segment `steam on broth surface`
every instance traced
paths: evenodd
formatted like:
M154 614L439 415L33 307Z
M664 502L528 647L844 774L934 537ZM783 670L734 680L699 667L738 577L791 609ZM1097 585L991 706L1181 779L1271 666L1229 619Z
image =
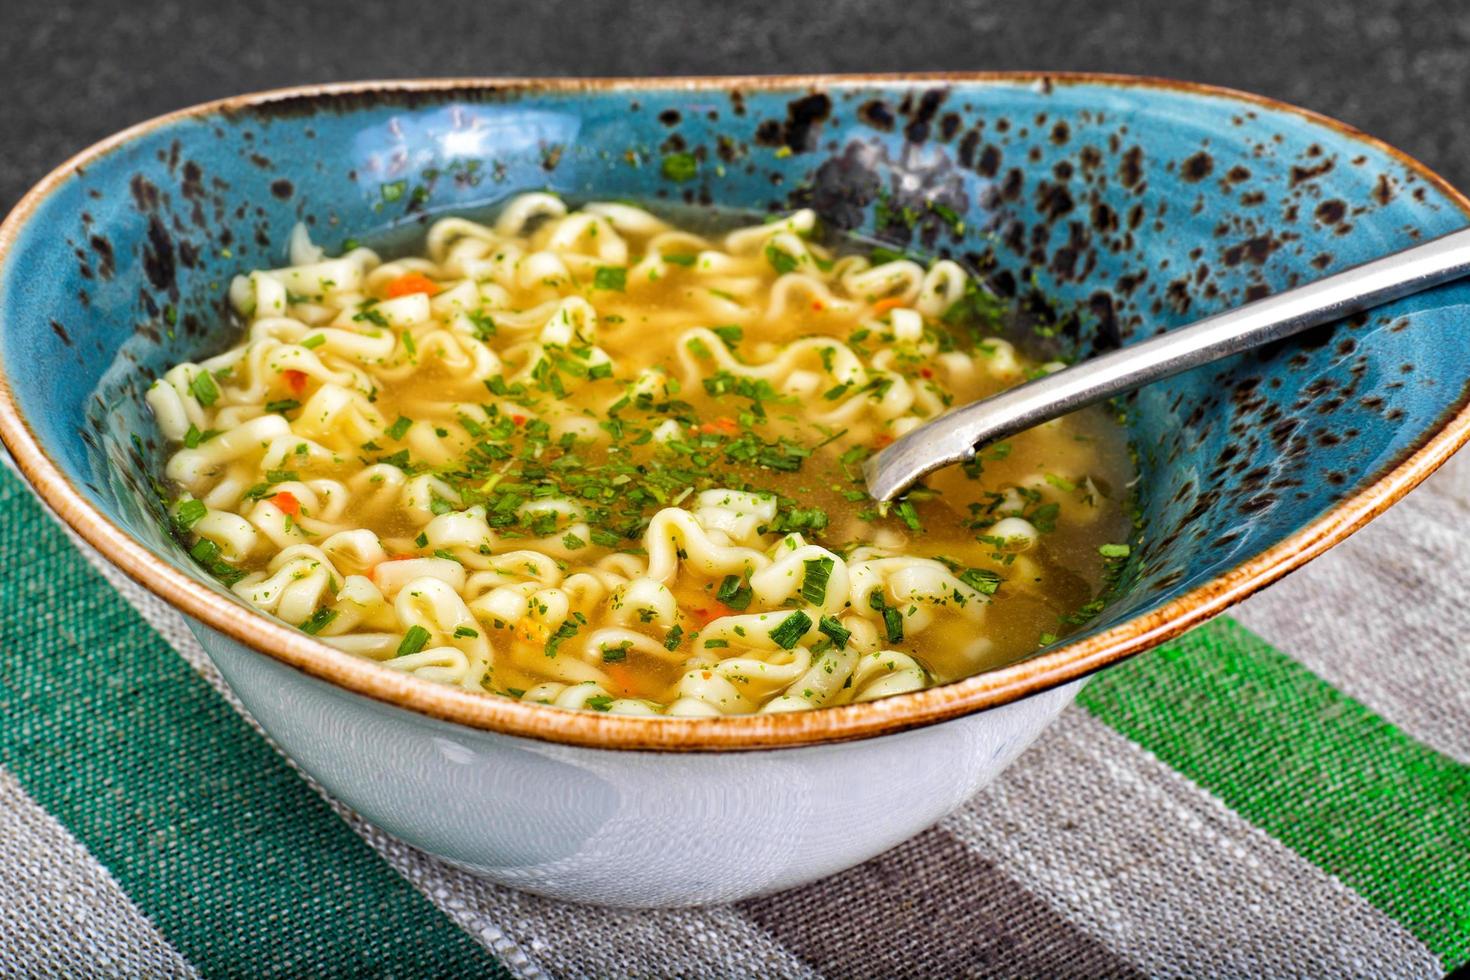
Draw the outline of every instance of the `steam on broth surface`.
M864 494L859 465L868 454L931 417L1045 371L1000 337L995 306L958 264L850 254L817 243L809 210L721 235L700 236L627 204L589 204L576 211L547 194L514 198L491 226L447 217L429 229L424 256L385 261L365 247L328 259L297 228L288 267L236 278L229 295L247 330L233 350L167 371L147 398L174 451L166 470L179 494L171 512L195 559L248 601L334 646L423 678L566 708L686 716L781 711L863 701L925 687L1019 659L1083 619L1126 547L1129 526L1119 502L1131 473L1119 430L1102 409L1088 410L988 448L974 464L941 472L895 507L878 507Z

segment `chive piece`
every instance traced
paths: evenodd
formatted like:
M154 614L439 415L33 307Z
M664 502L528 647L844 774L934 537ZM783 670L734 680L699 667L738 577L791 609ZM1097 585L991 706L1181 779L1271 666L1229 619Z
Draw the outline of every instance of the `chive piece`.
M887 639L890 643L897 643L902 641L904 637L902 614L896 608L886 607L882 611L882 617L884 622Z
M211 373L207 370L202 370L193 377L190 383L190 391L201 405L207 407L213 404L218 399L220 392Z
M1131 547L1127 544L1104 544L1099 547L1098 551L1104 558L1115 559L1125 558L1129 556L1131 552Z
M1002 580L998 574L992 571L973 568L968 568L958 575L959 580L984 595L994 595L1000 587Z
M308 349L313 349L320 346L325 343L326 339L323 334L315 334L302 340L299 346Z
M616 646L602 649L602 661L605 663L615 663L625 661L631 646L631 641L624 641Z
M545 643L545 656L550 657L556 656L559 645L562 641L575 635L586 620L585 616L580 613L574 613L572 618L563 622Z
M185 447L192 449L220 435L222 430L211 429L200 432L195 425L191 424L184 438Z
M675 624L670 630L664 641L664 648L670 651L676 650L679 646L685 633L680 625Z
M743 330L739 325L733 324L715 326L711 330L728 346L733 347L739 343L743 338Z
M733 610L742 611L749 607L753 593L749 585L745 584L741 576L732 574L724 577L716 593L716 598Z
M430 638L430 633L423 627L415 625L408 629L396 651L395 656L400 657L420 652L424 647Z
M390 324L386 317L381 312L370 308L353 315L352 320L355 322L367 322L379 327L387 328Z
M596 269L594 275L593 285L595 289L621 292L625 291L627 271L624 267L603 266Z
M471 312L466 314L472 325L477 339L484 341L495 335L498 330L494 320L490 315L480 312Z
M794 648L806 634L812 625L812 619L802 611L795 611L770 632L770 637L780 648L788 650Z
M470 627L464 626L457 626L453 633L454 638L475 638L480 635L478 631Z
M283 414L298 408L302 405L298 400L292 399L284 399L266 403L265 410L269 413Z
M852 633L843 627L838 619L832 616L822 616L819 621L818 626L819 631L829 638L836 647L844 649Z
M696 176L698 169L698 159L691 153L684 152L667 155L662 159L661 172L667 178L676 182L682 182L690 180Z
M413 337L410 331L406 330L401 332L401 341L406 352L411 358L416 356L416 345Z
M180 504L175 513L174 520L176 525L182 532L186 532L207 514L207 507L202 500L190 499Z
M336 618L338 614L336 610L326 608L322 608L315 611L311 617L301 624L299 628L304 632L311 635L316 635Z
M600 712L606 712L610 710L614 700L610 695L599 695L587 699L584 706Z
M794 271L798 265L798 260L786 252L777 247L774 243L769 243L765 250L765 257L779 276Z
M728 640L724 639L709 639L704 642L703 646L710 649L717 648L728 648L729 644Z
M869 607L880 613L884 623L887 640L891 643L896 643L902 641L904 635L902 614L897 610L887 605L883 593L877 589L869 593Z
M671 253L660 256L664 261L678 266L689 267L693 266L697 257L694 253Z
M833 558L824 556L819 558L804 561L804 576L800 591L802 598L811 605L820 605L826 600L827 584L834 566Z
M900 518L911 531L922 532L923 529L913 503L906 499L897 504L896 512Z
M386 434L392 439L397 440L401 440L407 432L414 422L410 419L400 415L392 425L385 430Z
M613 374L613 366L610 361L597 364L589 365L587 377L591 380L595 380L611 378Z

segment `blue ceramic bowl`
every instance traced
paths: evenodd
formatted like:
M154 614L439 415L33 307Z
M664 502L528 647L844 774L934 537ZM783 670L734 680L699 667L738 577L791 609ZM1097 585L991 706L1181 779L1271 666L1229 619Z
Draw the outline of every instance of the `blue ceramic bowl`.
M1470 346L1462 342L1470 285L1441 288L1295 340L1160 383L1129 399L1127 419L1139 457L1142 525L1118 595L1086 629L1028 661L943 687L867 704L804 713L689 721L567 713L433 685L350 657L245 606L201 572L168 536L153 489L165 450L141 396L164 367L232 343L223 287L240 270L281 264L289 228L303 220L329 249L350 238L487 206L523 190L777 210L810 205L831 225L965 261L1002 294L1076 311L1061 341L1079 355L1129 342L1466 225L1470 201L1400 152L1329 119L1252 96L1178 83L1100 76L991 75L884 78L376 83L285 91L204 105L145 123L89 149L44 179L0 227L0 434L40 495L108 557L195 619L211 648L267 671L284 698L310 675L338 696L389 702L420 723L435 715L467 730L607 749L808 747L950 720L1065 683L1194 625L1329 548L1406 493L1466 440Z
M43 495L109 555L191 614L252 644L312 670L326 648L242 606L202 573L161 529L163 515L152 487L164 451L141 394L163 367L231 344L222 288L237 271L282 263L286 233L300 220L330 249L353 237L487 206L525 189L773 210L812 206L832 225L964 260L1004 296L1037 296L1076 316L1064 341L1079 354L1123 344L1466 225L1467 200L1415 160L1336 121L1252 96L1185 84L1119 77L1001 75L852 79L478 81L344 85L241 97L152 120L91 148L49 176L11 214L0 237L0 357L4 366L0 427L12 452ZM1465 440L1470 347L1460 341L1470 286L1452 286L1410 299L1312 335L1153 386L1130 400L1129 429L1140 455L1142 528L1118 598L1066 646L982 680L887 702L877 728L858 721L870 708L667 727L676 742L713 730L767 745L788 722L801 741L948 716L1073 677L1191 626L1324 550L1398 498ZM512 713L470 711L438 700L428 709L473 723L516 728ZM594 718L591 729L649 728L639 719Z

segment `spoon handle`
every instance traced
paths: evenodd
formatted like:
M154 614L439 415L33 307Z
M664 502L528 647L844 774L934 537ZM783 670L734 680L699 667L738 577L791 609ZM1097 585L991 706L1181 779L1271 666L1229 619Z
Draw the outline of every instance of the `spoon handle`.
M1372 308L1470 274L1470 231L1469 227L1389 255L1085 361L952 411L907 433L864 463L864 471L870 496L880 501L890 500L932 471L968 459L977 447L1161 379Z

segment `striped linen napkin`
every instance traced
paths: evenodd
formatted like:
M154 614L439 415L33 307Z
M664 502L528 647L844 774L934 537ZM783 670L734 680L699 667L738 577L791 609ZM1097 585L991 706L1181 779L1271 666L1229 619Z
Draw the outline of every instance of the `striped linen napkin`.
M84 547L80 552L9 470L0 475L0 721L0 976L834 976L1437 976L1470 960L1470 517L1470 457L1463 457L1354 540L1215 623L1094 678L1080 699L996 784L938 827L857 869L797 890L728 907L665 912L619 911L565 905L491 886L390 838L331 800L274 751L232 698L177 615Z

